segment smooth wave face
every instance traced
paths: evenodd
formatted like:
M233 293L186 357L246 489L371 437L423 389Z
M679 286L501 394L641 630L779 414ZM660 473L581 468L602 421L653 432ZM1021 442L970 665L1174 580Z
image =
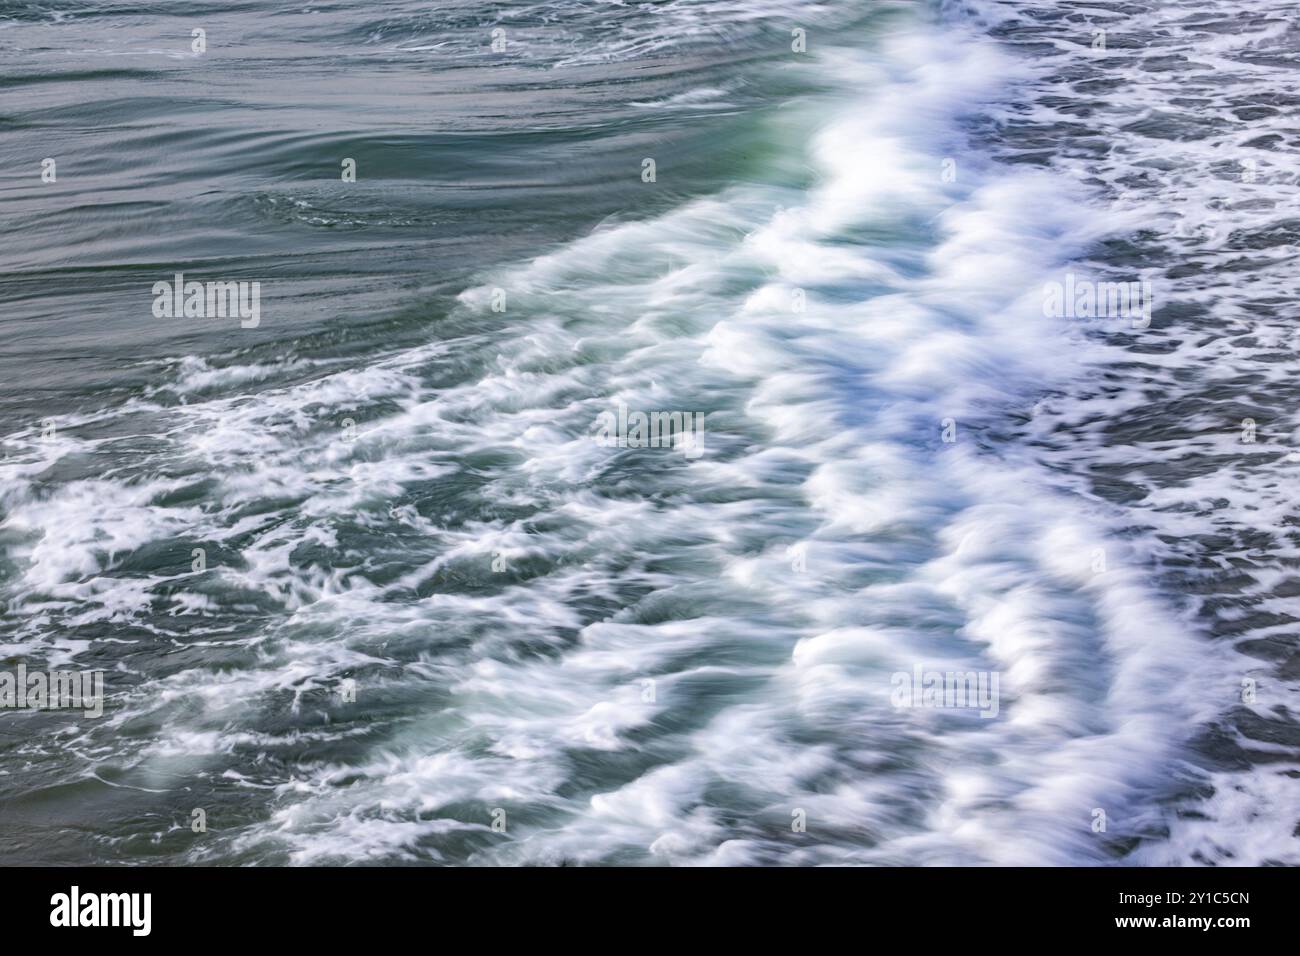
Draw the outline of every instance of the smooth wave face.
M466 5L323 6L251 21L238 10L186 15L146 36L132 9L103 4L0 15L20 110L6 118L23 155L68 155L46 193L13 174L0 182L13 217L0 299L16 330L0 359L7 430L0 467L0 664L104 669L105 717L0 711L0 853L19 862L1044 865L1295 862L1294 722L1286 479L1287 227L1250 181L1198 178L1229 135L1270 174L1282 144L1247 146L1232 125L1160 115L1160 97L1275 97L1269 57L1295 49L1293 32L1266 14L1230 41L1198 3L1177 23L1137 3L1095 51L1092 19L1067 6L676 2L656 5L513 4L493 19ZM260 327L151 317L151 285L178 272L264 283ZM1066 276L1162 280L1151 326L1045 317L1044 289ZM596 441L594 425L622 408L703 416L702 441L618 448ZM898 705L897 679L920 670L996 675L999 691L984 709ZM1209 35L1222 39L1204 90L1162 68ZM1263 437L1241 453L1239 417L1254 417ZM184 53L201 19L214 56ZM357 183L338 180L345 156L357 157Z

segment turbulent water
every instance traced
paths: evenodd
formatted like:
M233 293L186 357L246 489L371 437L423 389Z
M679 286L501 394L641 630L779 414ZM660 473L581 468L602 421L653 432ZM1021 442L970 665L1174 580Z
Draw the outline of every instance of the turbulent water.
M1294 506L1300 331L1294 263L1300 239L1300 29L1281 0L919 3L698 0L476 4L461 0L303 4L0 2L0 669L104 671L104 711L0 709L0 862L263 864L1298 864L1300 526ZM155 282L259 281L261 320L155 316ZM1151 320L1048 316L1043 291L1067 280L1148 283ZM620 408L704 415L702 443L611 448L592 425ZM996 675L996 710L898 705L895 678L920 670Z

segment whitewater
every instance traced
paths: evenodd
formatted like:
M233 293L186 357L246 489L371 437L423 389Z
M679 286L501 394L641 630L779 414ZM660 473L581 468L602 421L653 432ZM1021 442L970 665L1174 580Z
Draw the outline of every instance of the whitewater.
M0 715L0 818L9 857L258 864L1107 865L1300 863L1292 623L1295 600L1293 404L1271 411L1250 394L1294 379L1293 253L1294 137L1283 110L1259 116L1281 139L1230 153L1225 123L1193 136L1162 97L1228 96L1239 71L1251 97L1286 88L1266 54L1298 47L1294 27L1254 6L1232 35L1205 25L1240 13L1233 4L880 4L868 10L679 0L644 11L597 41L556 43L538 26L524 48L554 84L569 70L624 68L720 32L775 51L741 82L691 75L620 107L628 116L744 115L749 125L715 188L675 187L674 154L631 132L609 140L627 154L628 189L655 195L653 211L607 214L535 252L512 247L445 293L432 318L316 352L234 344L143 359L131 388L68 403L52 420L6 430L0 467L0 660L105 670L105 717ZM1150 284L1154 322L1045 314L1044 291L1067 276ZM923 670L997 675L997 711L896 705L894 676ZM622 408L702 415L702 448L597 441L592 427ZM271 195L258 202L293 228L374 226L363 211L326 210L317 195ZM41 842L76 802L98 822L51 852ZM424 36L366 31L386 51L447 51ZM1164 74L1151 59L1210 60L1216 79ZM258 334L277 335L273 282L266 280ZM1241 445L1243 418L1258 422L1259 440ZM422 290L385 290L409 310ZM205 807L210 831L191 831L194 807ZM798 26L807 24L807 52L789 49Z

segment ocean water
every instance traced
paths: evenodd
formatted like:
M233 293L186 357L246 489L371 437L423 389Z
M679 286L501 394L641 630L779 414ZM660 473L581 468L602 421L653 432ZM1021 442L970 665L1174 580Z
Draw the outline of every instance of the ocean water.
M0 2L0 669L103 671L105 712L0 707L0 863L578 865L1252 865L1300 863L1297 448L1300 29L1281 0L797 3L774 0L303 3ZM259 321L155 314L154 284L186 280L260 283ZM621 410L701 415L703 439L662 448L602 445L592 427ZM998 691L982 710L898 699L899 678L938 671L987 675ZM1136 282L1145 315L1049 315L1046 289Z

